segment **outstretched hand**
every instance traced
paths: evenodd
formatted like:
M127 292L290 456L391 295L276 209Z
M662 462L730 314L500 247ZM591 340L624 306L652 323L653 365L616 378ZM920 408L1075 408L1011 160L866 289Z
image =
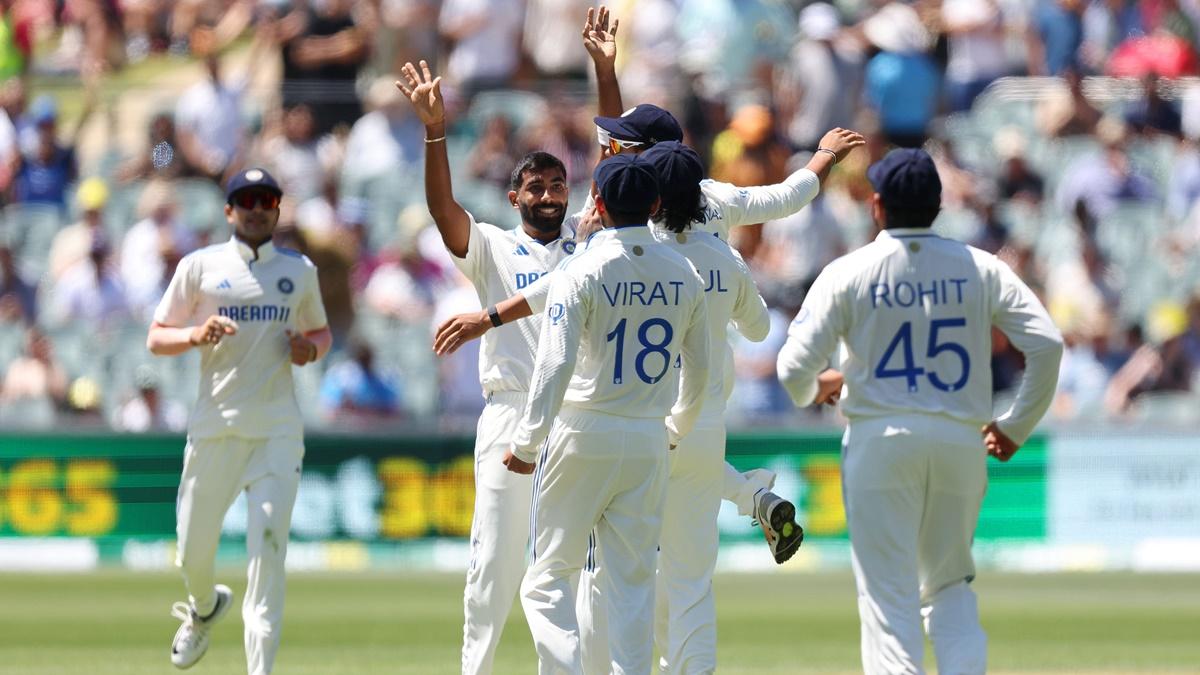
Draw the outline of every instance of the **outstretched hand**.
M465 343L479 338L493 326L486 311L478 311L453 316L441 324L436 330L433 349L438 356L452 354Z
M619 19L612 19L610 30L610 11L602 5L597 8L589 8L585 24L582 31L583 44L597 67L603 66L614 67L616 58L616 36L619 25Z
M819 142L819 148L827 149L835 153L837 162L840 162L856 148L863 146L866 142L862 135L852 130L840 128L836 128L826 133Z
M401 69L402 79L394 82L398 89L410 100L417 115L426 126L431 126L445 121L444 101L440 89L441 76L434 78L426 61L419 61L420 71L409 61Z

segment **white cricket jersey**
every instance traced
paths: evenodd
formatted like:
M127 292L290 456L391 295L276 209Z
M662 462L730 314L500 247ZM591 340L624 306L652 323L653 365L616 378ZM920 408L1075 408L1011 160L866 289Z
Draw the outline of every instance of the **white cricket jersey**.
M535 462L537 448L546 439L551 424L564 403L587 410L629 418L666 418L671 442L690 431L700 411L707 383L709 347L704 285L693 266L677 252L658 241L646 226L637 225L603 230L592 236L587 250L559 268L551 282L526 411L514 437L515 454L524 461Z
M709 379L702 416L722 415L734 383L732 364L733 356L727 333L731 323L737 331L753 342L764 340L770 329L770 319L766 303L759 294L748 267L738 252L720 239L704 232L673 233L652 223L649 227L657 240L670 246L689 260L699 273L705 289L711 353L709 360ZM550 285L559 272L554 271L521 291L535 316L544 312Z
M913 413L942 415L964 422L983 425L992 420L991 327L998 327L1025 356L1026 370L1015 402L997 422L1012 440L1023 444L1048 408L1055 392L1063 339L1039 300L1006 264L984 251L935 235L925 228L885 230L874 242L829 264L817 279L793 322L778 361L778 375L798 406L810 405L817 391L816 379L842 340L846 351L841 367L847 387L842 409L849 420Z
M227 316L238 324L237 334L225 336L216 346L204 345L197 348L201 353L201 384L188 432L191 438L207 438L227 435L254 438L302 435L303 424L295 397L287 331L308 332L326 327L327 323L318 285L316 266L300 253L266 243L259 247L257 253L236 238L194 252L182 258L153 318L165 326L180 327L199 324L212 315Z
M803 209L819 194L820 182L816 174L807 168L801 168L790 175L782 182L774 185L742 187L709 179L702 180L700 184L703 201L703 218L690 224L694 231L711 233L726 241L733 227L762 223L787 217ZM593 197L589 194L581 213L586 212L595 206Z
M579 213L564 219L559 239L546 243L532 238L520 227L508 231L487 223L477 223L469 213L470 233L465 257L450 256L456 266L474 285L482 307L488 307L522 291L526 287L556 267L560 261L574 254L576 245L574 238ZM541 323L540 314L516 322L515 329L487 332L481 339L479 365L480 381L485 394L500 391L526 391L529 386Z

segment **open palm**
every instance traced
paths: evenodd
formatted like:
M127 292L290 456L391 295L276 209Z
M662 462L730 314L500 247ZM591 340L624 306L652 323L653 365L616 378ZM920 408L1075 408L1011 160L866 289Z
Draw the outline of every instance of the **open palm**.
M611 64L615 62L616 56L616 36L619 25L619 20L612 20L610 30L610 11L603 5L597 9L589 8L585 25L582 31L582 36L584 45L594 62Z
M401 70L403 79L395 82L396 86L411 102L418 116L426 126L437 124L443 122L445 116L443 99L440 89L441 77L433 77L426 61L419 61L420 71L410 62L406 63Z

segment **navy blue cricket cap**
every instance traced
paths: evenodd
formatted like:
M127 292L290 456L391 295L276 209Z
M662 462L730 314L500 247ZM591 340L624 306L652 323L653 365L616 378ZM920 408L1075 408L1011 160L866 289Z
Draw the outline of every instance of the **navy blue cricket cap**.
M654 166L637 155L619 154L603 160L595 169L593 175L598 194L603 200L608 210L623 213L634 213L648 211L659 197L659 181Z
M595 125L606 131L614 138L653 144L665 141L683 141L683 130L672 114L657 106L650 104L640 104L622 113L621 117L606 117L598 116L594 118Z
M698 184L704 177L703 163L697 152L679 141L667 141L656 144L639 156L654 166L658 176L660 185L660 193L665 203L675 204L681 199L694 198L698 191Z
M942 185L933 159L923 150L914 148L908 149L893 149L885 157L868 168L867 177L886 208L912 211L938 209L941 204Z
M251 168L238 173L229 180L226 187L227 202L236 193L242 190L252 188L260 188L273 192L277 195L282 196L282 190L274 178L266 171L260 168Z

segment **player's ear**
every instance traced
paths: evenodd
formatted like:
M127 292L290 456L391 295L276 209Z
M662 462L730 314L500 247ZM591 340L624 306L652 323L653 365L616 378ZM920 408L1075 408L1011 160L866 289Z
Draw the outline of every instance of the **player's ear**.
M596 195L593 190L593 196L596 210L598 214L603 215L607 213L606 205L602 197L597 194Z
M661 197L657 197L651 206L650 211L651 214L655 214L659 212L661 208L662 204Z
M520 209L517 200L517 192L510 190L508 193L508 198L512 207L515 209Z
M871 213L873 222L879 230L886 229L886 214L882 204L881 196L877 193L873 193L871 199Z
M225 215L228 223L233 224L233 207L230 203L225 203L224 209Z

